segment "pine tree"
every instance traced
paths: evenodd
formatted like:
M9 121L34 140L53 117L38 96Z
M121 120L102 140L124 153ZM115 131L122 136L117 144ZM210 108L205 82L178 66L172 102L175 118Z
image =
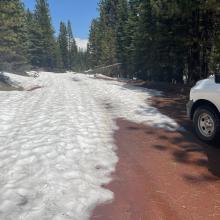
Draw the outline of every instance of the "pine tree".
M25 41L26 37L25 14L24 7L20 0L8 1L2 0L4 1L0 1L0 69L4 70L13 71L19 71L26 62L26 45Z
M74 72L75 71L79 72L84 71L88 68L87 61L87 53L86 51L78 50L77 57L76 55L76 60L74 68Z
M126 36L126 25L128 21L128 1L126 0L118 0L118 2L116 6L116 14L117 18L116 27L116 50L117 58L118 62L123 63L127 62L126 61L126 48L128 45L128 36Z
M63 67L65 70L69 69L69 65L68 61L69 61L68 41L67 30L66 26L64 22L61 22L60 25L60 31L58 39L59 45Z
M89 39L88 46L88 60L89 66L93 68L96 66L100 65L101 63L100 59L102 55L101 46L102 33L101 30L101 24L99 20L98 19L94 19L92 22L90 29Z
M118 0L102 0L100 3L99 7L100 13L100 30L101 40L100 44L101 48L101 62L106 65L113 64L118 62L117 55L116 47L117 37L116 33L117 15L117 6Z
M44 39L43 34L40 27L38 22L36 18L33 13L28 10L26 14L27 31L28 35L27 41L28 43L28 59L30 63L33 67L41 67L43 62L43 59L42 55L44 52Z
M138 49L136 44L137 42L138 33L139 17L139 10L140 0L131 0L129 1L128 10L128 19L125 25L126 31L127 45L125 49L125 61L127 74L130 75L136 74L137 71L138 73L138 67L136 63L137 61L137 54Z
M71 23L72 22L68 21L67 26L67 32L68 48L68 66L69 70L74 70L74 67L76 63L77 52L77 48L75 38L74 40L72 29Z
M42 40L43 45L41 49L40 59L41 59L40 67L43 67L49 69L53 69L55 65L56 61L55 57L56 51L56 43L53 35L54 31L51 23L51 19L49 9L49 5L47 1L48 0L36 0L35 14L36 18L37 21L40 28L41 36L44 38L39 40L41 41Z

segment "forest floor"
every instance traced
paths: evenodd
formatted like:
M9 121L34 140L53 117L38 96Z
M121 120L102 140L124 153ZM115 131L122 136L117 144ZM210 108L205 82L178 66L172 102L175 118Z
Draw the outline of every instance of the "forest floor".
M186 102L188 101L189 87L180 90L178 86L170 88L163 84L137 83L131 83L152 89L155 88L164 92L164 96L153 96L150 103L162 113L174 119L187 130L185 132L171 131L161 128L156 128L151 126L133 122L128 120L118 119L117 122L119 129L114 135L118 148L117 152L119 159L115 172L113 176L113 181L106 187L115 193L115 199L110 203L98 206L92 216L91 220L186 220L195 220L220 219L220 156L219 141L211 145L206 144L198 140L193 131L192 122L186 117Z

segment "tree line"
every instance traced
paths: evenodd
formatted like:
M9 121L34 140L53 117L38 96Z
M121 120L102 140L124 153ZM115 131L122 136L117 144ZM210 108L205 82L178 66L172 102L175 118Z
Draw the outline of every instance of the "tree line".
M29 68L37 68L46 70L61 71L69 70L78 71L86 69L86 53L77 48L75 40L73 36L72 27L70 21L66 24L61 21L59 35L55 37L55 32L51 20L49 6L47 0L36 0L36 3L34 11L26 10L23 3L19 0L1 0L0 3L0 70L21 72Z
M93 20L91 25L88 48L88 63L91 68L101 65L108 65L116 63L121 63L124 76L132 77L135 76L143 80L163 81L172 83L177 82L182 83L183 81L192 82L205 77L219 70L220 58L220 2L217 0L120 0L101 0L99 4L99 17Z

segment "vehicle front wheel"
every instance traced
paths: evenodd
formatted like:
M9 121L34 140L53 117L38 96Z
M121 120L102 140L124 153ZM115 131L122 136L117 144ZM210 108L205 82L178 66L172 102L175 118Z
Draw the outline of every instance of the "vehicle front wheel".
M195 130L198 136L201 140L210 142L216 139L219 131L219 118L218 114L215 110L214 108L207 106L202 106L198 108L197 108L194 114L193 119Z

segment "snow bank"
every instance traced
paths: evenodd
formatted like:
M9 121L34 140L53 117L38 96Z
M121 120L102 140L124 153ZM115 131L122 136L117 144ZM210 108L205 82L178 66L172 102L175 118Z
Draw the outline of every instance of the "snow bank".
M22 88L26 90L28 90L34 87L39 86L40 86L39 83L37 83L35 79L38 75L38 74L39 73L31 71L33 72L27 72L27 74L31 77L19 75L11 73L9 73L5 72L1 73L1 77L2 77L6 80L7 84L13 87L18 88Z
M158 91L126 84L127 83L112 81L100 81L98 80L94 82L90 80L86 80L89 87L93 89L92 94L100 100L101 104L105 105L110 106L111 110L110 112L114 118L122 118L133 121L139 123L144 123L153 126L163 128L170 130L177 130L181 127L172 119L162 114L155 108L151 106L150 98L153 96L160 96L163 94Z
M18 85L13 83L13 81L11 81L10 77L9 77L5 75L1 72L0 73L0 91L3 85L4 88L5 86L14 88L15 89L23 89Z
M156 91L127 86L120 82L98 80L84 75L67 73L63 74L41 73L36 83L43 84L44 88L30 92L0 92L0 171L0 219L5 220L88 220L92 211L96 205L113 199L113 193L101 186L111 181L111 174L114 170L118 160L113 135L117 128L114 119L120 117L137 122L143 122L153 126L175 129L179 126L171 119L159 113L157 109L151 107L147 98L160 94ZM22 76L13 76L9 78L19 83L29 85L33 78L28 77L26 82Z

